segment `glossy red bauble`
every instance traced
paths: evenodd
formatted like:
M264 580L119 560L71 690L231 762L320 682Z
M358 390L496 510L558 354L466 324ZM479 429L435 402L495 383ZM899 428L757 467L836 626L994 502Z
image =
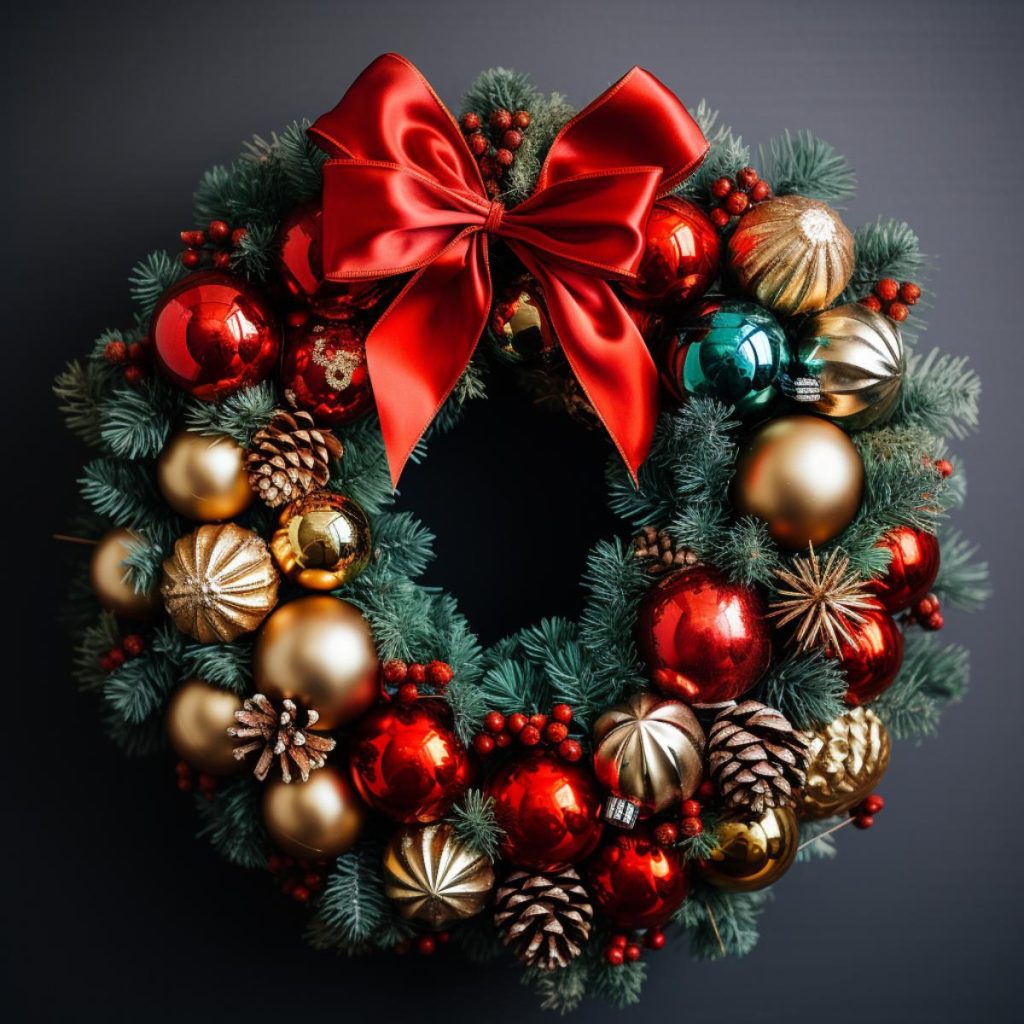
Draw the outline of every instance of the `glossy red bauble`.
M370 807L391 819L405 823L428 823L442 818L473 781L473 766L470 756L453 729L447 706L441 700L421 699L410 705L392 703L378 706L358 722L350 747L350 768L353 781L363 799Z
M154 311L151 324L152 348L156 364L173 383L194 397L215 402L240 388L252 386L266 379L273 371L280 348L280 331L271 306L262 294L245 280L220 271L204 271L190 275L164 293Z
M358 322L324 321L312 318L289 328L281 368L281 382L286 399L292 407L307 410L319 424L343 425L362 417L373 408L374 402L366 361L365 343L366 329Z
M602 795L592 774L581 766L561 760L552 752L535 750L507 763L492 777L485 790L494 800L494 810L498 823L505 832L501 853L505 859L518 866L537 871L552 871L579 861L593 850L600 838L602 827L601 819Z
M753 588L730 582L711 566L696 566L669 575L649 591L640 608L638 631L639 648L658 687L667 694L693 703L714 704L736 699L752 687L768 667L771 657L771 631L762 599Z
M858 623L849 622L847 626L854 639L853 643L844 639L839 654L839 660L847 682L846 703L853 706L866 704L874 700L890 686L902 665L904 645L903 634L893 617L880 606L874 609L860 609L865 621Z
M598 909L613 925L627 929L656 927L666 923L684 901L688 892L688 868L676 850L659 846L645 831L637 834L617 833L608 837L583 868L590 893Z
M655 203L646 227L645 250L638 269L638 279L622 284L622 291L632 302L649 309L657 309L697 299L709 288L719 273L721 258L720 235L710 220L696 204L676 197L667 197Z
M886 575L870 582L869 587L887 611L894 614L910 608L928 594L935 582L940 564L940 549L938 541L934 534L905 525L889 531L882 537L877 546L887 548L891 557Z

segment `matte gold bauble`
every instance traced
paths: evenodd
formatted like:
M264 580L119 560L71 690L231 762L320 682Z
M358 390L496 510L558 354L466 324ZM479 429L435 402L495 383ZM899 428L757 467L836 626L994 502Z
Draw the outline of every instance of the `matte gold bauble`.
M358 841L367 812L344 772L328 765L313 773L306 782L294 780L289 784L278 778L266 785L263 802L263 818L272 842L283 851L303 860L326 859L336 857L350 849Z
M860 455L844 431L826 419L799 415L774 419L757 430L738 459L732 487L733 504L740 515L750 515L765 521L772 537L781 547L791 550L804 549L810 543L821 545L835 537L853 520L860 506L863 488L864 471Z
M542 299L536 289L522 291L510 305L515 308L511 316L491 325L492 335L499 350L513 362L528 362L547 352L554 350L558 344Z
M126 529L117 528L104 535L94 547L90 564L90 579L92 590L102 607L118 616L129 619L147 619L157 613L161 606L159 590L155 588L148 592L137 592L127 577L124 561L130 555L133 544L139 541L138 537Z
M234 755L234 742L226 730L235 725L235 712L241 709L243 701L236 695L197 678L185 682L176 690L168 705L166 721L168 736L173 748L182 759L198 771L217 776L234 774L245 767Z
M717 888L732 892L750 892L765 888L778 880L792 866L799 844L799 826L794 812L789 808L773 808L758 816L741 816L724 820L715 827L715 835L718 845L705 862L701 861L698 866L703 878Z
M284 575L307 589L325 591L336 589L353 579L367 567L372 553L371 531L369 521L364 511L355 501L340 494L323 491L316 491L287 506L280 515L278 527L270 542L271 550L279 568Z
M742 217L729 242L730 264L741 287L762 305L784 317L822 309L834 302L846 286L853 271L854 239L833 209L818 200L792 195L761 202Z
M256 690L275 700L291 699L320 713L320 728L331 729L360 716L374 704L379 695L378 660L369 624L355 606L326 594L298 598L278 608L265 623L254 652L253 663Z
M868 708L857 707L839 716L829 724L801 734L808 744L809 754L806 782L801 794L798 807L801 817L815 819L841 814L862 802L876 787L888 766L891 750L890 736L880 718Z
M459 840L450 824L435 823L426 825L403 827L393 835L385 850L383 865L385 893L403 917L432 929L441 929L455 922L478 914L486 905L496 882L491 860Z
M247 508L254 498L244 466L245 452L230 436L206 436L186 429L174 435L162 451L157 463L157 482L163 497L174 510L186 518L199 521L220 521L235 517Z

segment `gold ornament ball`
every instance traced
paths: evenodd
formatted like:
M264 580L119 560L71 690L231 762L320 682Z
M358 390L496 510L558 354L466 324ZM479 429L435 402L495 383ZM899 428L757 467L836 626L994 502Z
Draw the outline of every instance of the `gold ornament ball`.
M403 917L435 930L477 914L486 906L495 883L494 868L489 858L469 848L456 837L452 826L445 822L426 825L404 827L393 835L385 850L383 865L385 893Z
M353 579L367 567L372 553L371 531L369 521L364 511L355 501L340 494L318 490L290 504L280 514L278 527L270 542L271 551L282 574L307 589L325 591L336 589Z
M828 420L812 416L794 415L772 420L757 430L738 459L732 487L733 504L739 515L750 515L765 521L773 538L781 547L791 550L804 549L810 543L821 545L835 537L853 520L860 506L863 491L864 471L860 454L844 432Z
M140 620L151 618L161 607L160 594L157 588L149 592L137 592L127 577L124 562L131 552L131 546L141 539L127 529L118 528L108 532L98 541L93 550L90 563L90 579L92 590L103 608L122 618Z
M789 808L773 808L758 816L742 816L726 819L716 826L715 835L718 845L706 861L700 861L698 868L702 877L716 888L732 892L750 892L765 888L778 880L792 866L799 844L799 826L794 811Z
M891 751L891 740L882 720L869 708L857 707L839 716L829 724L801 734L808 745L809 753L806 781L799 800L798 809L802 818L818 819L845 813L863 801L875 788L888 767Z
M245 765L233 756L235 743L226 730L236 724L234 715L242 706L242 700L236 695L197 678L182 684L173 695L167 708L166 727L171 745L179 756L196 770L215 776L229 775L245 769Z
M157 482L164 499L178 513L188 519L212 522L230 519L240 514L250 505L254 497L244 465L246 451L228 436L206 436L186 429L173 436L160 454L157 464Z
M331 596L315 595L297 599L278 608L267 620L258 639L253 658L255 689L273 700L291 699L320 714L319 727L329 730L360 716L375 703L379 695L378 660L369 624L356 607Z
M504 322L500 330L492 333L499 351L511 360L517 362L530 362L545 353L552 352L558 345L542 300L537 290L523 290L516 300L516 309L511 318Z
M741 287L761 304L782 316L791 316L828 307L842 293L852 274L854 262L854 239L834 210L822 202L799 196L783 196L759 204L742 217L729 241L730 264Z
M358 841L367 812L347 776L330 764L312 773L307 782L294 780L289 784L278 778L266 785L263 802L263 818L272 842L284 852L305 860L333 858L347 851Z

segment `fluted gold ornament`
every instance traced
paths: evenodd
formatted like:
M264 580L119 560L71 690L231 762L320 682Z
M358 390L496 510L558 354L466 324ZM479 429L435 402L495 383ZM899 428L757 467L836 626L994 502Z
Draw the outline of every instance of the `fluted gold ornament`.
M862 498L864 471L861 456L845 432L825 418L796 415L771 420L756 431L738 458L732 486L732 502L739 514L755 516L765 522L773 539L781 546L790 550L804 549L810 544L821 545L837 536L857 514Z
M309 860L333 858L347 851L358 841L366 815L366 810L345 773L330 764L311 774L308 780L286 783L280 778L266 784L263 802L263 818L272 842L283 851L299 858Z
M741 287L763 305L784 317L822 309L834 302L846 287L853 270L854 238L833 209L819 201L795 195L779 197L760 203L742 217L729 242L730 263Z
M107 610L120 617L131 619L147 619L156 614L161 606L159 590L155 588L148 592L137 592L127 576L124 562L131 552L132 545L140 539L128 529L117 528L108 532L95 544L90 563L90 583L97 600Z
M880 718L868 708L858 707L844 713L827 725L802 733L808 745L809 753L806 782L797 807L801 817L815 819L841 814L862 802L878 784L888 765L891 751L891 742L889 734Z
M307 589L325 591L336 589L353 579L367 567L372 553L370 522L360 505L353 500L340 494L323 491L316 491L285 507L280 516L278 528L271 539L270 547L278 567L285 576Z
M276 603L279 579L265 542L253 531L230 523L221 525L205 524L177 541L172 555L164 561L161 587L165 608L179 630L203 643L232 641L240 635L257 629Z
M594 764L596 777L611 794L639 803L642 817L657 814L692 796L702 781L705 735L696 717L687 705L679 701L661 698L649 692L639 692L601 715L594 726Z
M891 415L899 398L904 370L904 349L900 331L889 318L858 303L850 303L817 313L802 324L791 367L781 380L782 390L790 397L839 422L848 429L862 429L884 421Z
M217 776L234 774L246 769L234 756L234 742L227 730L235 724L235 712L241 709L243 701L236 695L197 678L182 683L172 696L167 709L166 726L171 745L179 756L196 770Z
M717 846L706 861L699 862L698 869L702 877L717 888L732 892L750 892L765 888L779 879L793 863L799 844L799 826L794 811L787 807L771 809L758 816L742 816L725 819L714 828Z
M356 606L327 595L313 595L283 604L268 618L258 639L253 658L255 689L274 700L290 699L319 713L319 728L329 730L364 714L379 697L378 660L369 624Z
M186 518L199 521L220 521L236 517L250 505L254 497L244 465L245 450L230 437L202 435L194 431L184 430L174 435L163 449L157 463L157 482L163 497L174 510Z
M441 929L452 923L476 915L486 906L495 883L494 868L489 858L461 842L447 822L403 827L394 834L387 845L384 856L384 891L403 917L433 929Z

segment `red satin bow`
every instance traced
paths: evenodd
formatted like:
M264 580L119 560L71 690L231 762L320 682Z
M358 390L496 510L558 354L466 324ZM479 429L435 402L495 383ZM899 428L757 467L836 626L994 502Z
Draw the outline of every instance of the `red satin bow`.
M311 126L310 134L333 158L324 167L323 263L328 280L349 281L412 273L412 277L373 327L366 341L367 359L394 484L409 455L465 369L487 322L492 298L487 235L501 237L539 283L554 332L577 378L634 476L649 450L658 410L657 373L645 343L607 281L634 277L644 248L644 231L653 201L687 176L706 155L707 141L678 99L648 72L635 67L563 127L548 152L533 195L510 211L488 198L478 167L455 121L414 65L396 54L387 54L374 61L357 79L336 107Z

